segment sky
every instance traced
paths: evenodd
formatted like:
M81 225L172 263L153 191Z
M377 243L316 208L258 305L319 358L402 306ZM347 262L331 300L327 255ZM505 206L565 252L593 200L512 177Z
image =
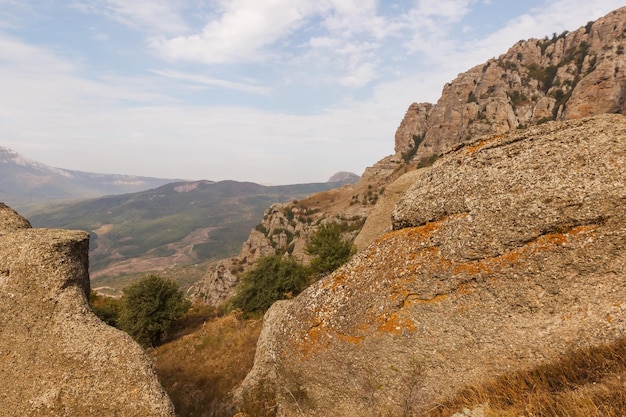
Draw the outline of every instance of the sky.
M358 173L394 151L394 134L411 102L437 102L444 84L467 70L501 54L518 41L574 30L626 4L614 0L405 0L0 0L0 144L47 165L81 171L195 180L233 180L272 184L323 182L338 170Z

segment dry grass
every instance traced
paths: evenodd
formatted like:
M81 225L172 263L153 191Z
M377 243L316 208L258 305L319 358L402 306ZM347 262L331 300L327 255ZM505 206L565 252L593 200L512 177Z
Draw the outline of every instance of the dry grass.
M608 417L626 416L626 337L612 343L569 352L563 355L559 360L527 370L510 373L481 385L467 387L458 394L456 398L422 415L430 417L449 416L464 408L472 409L481 404L485 405L486 416L517 417L521 416Z
M235 315L210 319L203 324L198 321L206 312L194 310L188 319L187 325L181 328L177 338L157 348L153 353L156 363L157 372L162 383L176 407L177 417L213 417L232 416L234 412L231 395L234 388L241 383L252 366L257 341L262 325L261 320L241 320Z
M626 337L613 343L567 352L559 360L529 369L506 374L480 385L466 387L453 399L429 411L416 414L425 417L438 417L449 416L465 408L472 409L483 405L486 417L558 417L611 417L626 416ZM215 310L196 308L187 315L186 320L172 340L153 351L159 377L175 405L178 417L214 417L233 416L236 411L232 402L232 390L241 383L252 366L256 344L262 325L262 320L242 320L235 315L217 318ZM269 392L259 392L246 399L248 416L271 416L276 414L272 396Z

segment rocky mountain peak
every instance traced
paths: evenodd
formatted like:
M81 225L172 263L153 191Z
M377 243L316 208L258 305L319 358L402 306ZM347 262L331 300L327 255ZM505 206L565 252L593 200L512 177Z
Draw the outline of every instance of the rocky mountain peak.
M415 163L442 152L460 143L482 135L503 133L554 120L569 120L602 113L626 113L626 7L617 10L572 32L564 32L549 38L520 41L502 55L459 75L456 79L444 86L441 97L435 105L414 103L409 108L396 133L395 151Z
M341 171L334 174L329 178L327 182L334 182L353 183L358 181L360 177L356 174L351 172L347 172Z

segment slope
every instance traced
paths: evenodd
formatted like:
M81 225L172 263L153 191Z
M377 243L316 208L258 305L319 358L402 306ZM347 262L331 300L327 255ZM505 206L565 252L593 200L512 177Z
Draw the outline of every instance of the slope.
M51 227L86 230L91 234L90 266L92 279L131 273L158 270L179 265L194 264L225 257L235 253L263 213L264 209L273 202L289 200L341 185L341 183L323 183L277 186L264 186L254 183L197 181L173 183L151 190L131 194L103 197L76 203L56 205L31 214L30 221L37 227Z

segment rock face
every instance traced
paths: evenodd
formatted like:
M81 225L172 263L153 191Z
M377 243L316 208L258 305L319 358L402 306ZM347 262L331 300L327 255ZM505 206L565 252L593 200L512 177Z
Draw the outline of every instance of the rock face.
M243 385L243 393L273 386L279 407L278 416L348 416L405 415L429 408L468 383L478 382L510 370L551 360L568 349L612 340L626 333L626 118L619 115L604 115L575 121L553 122L503 135L485 137L446 154L419 177L395 208L392 231L374 241L345 265L292 300L280 302L267 313L253 370Z
M86 297L89 290L88 265L88 234L84 232L42 229L31 229L29 222L0 202L0 386L0 410L18 416L49 416L78 417L94 415L105 416L174 416L173 406L159 383L150 360L143 350L126 334L104 324L90 310Z
M392 229L391 216L395 205L406 191L416 180L420 176L428 169L426 168L407 172L399 178L391 183L385 188L385 192L381 195L379 200L370 212L361 230L355 239L354 242L358 250L362 250L379 237Z
M395 149L398 154L409 155L417 162L477 136L502 133L552 120L569 120L596 114L609 113L626 114L626 6L573 32L547 38L518 42L506 53L460 75L453 81L445 85L441 97L435 106L423 103L411 105L395 136Z

